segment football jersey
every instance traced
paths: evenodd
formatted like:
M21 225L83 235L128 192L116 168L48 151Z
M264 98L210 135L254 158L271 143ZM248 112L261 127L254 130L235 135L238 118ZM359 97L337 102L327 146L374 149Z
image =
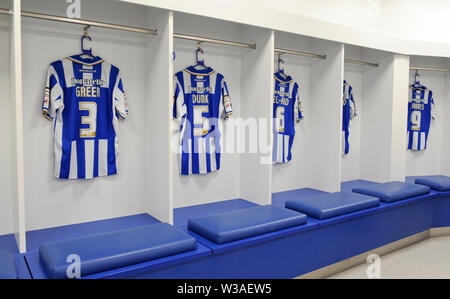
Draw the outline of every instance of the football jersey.
M426 149L427 141L431 122L431 118L435 118L435 112L433 94L431 90L428 90L424 85L411 85L410 88L408 106L408 122L407 127L408 149L420 151Z
M219 129L219 118L226 119L232 116L232 107L226 82L223 75L214 71L212 68L200 69L191 66L175 74L175 91L173 109L173 117L180 122L181 151L180 162L180 171L182 175L197 174L203 174L215 171L220 169L221 147L221 133Z
M342 153L345 155L349 153L349 136L350 120L357 115L356 106L352 91L351 85L344 79L343 86L343 112L342 129L343 133L342 138L343 136L342 145Z
M102 176L117 174L118 140L118 120L126 117L128 113L127 102L120 73L118 68L106 62L101 58L85 59L77 54L51 63L48 70L42 109L43 115L53 122L53 141L55 165L54 176L61 179L87 179Z
M278 72L274 74L273 116L274 121L273 128L273 162L278 163L284 163L290 161L292 157L291 150L295 134L295 123L296 123L303 119L303 115L299 93L299 85L293 81L292 76L284 76Z

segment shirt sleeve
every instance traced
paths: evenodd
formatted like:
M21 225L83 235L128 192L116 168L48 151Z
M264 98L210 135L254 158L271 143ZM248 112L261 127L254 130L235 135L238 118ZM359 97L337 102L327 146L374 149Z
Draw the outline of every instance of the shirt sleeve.
M232 105L230 99L229 93L226 81L224 80L222 80L222 85L221 89L222 95L222 100L224 108L224 118L227 119L232 117Z
M45 89L45 93L42 105L42 113L47 119L52 120L54 117L58 109L64 106L63 96L64 96L62 88L60 84L59 79L54 67L50 64L47 74Z
M436 110L434 101L434 97L432 95L431 97L431 116L434 120L436 117Z
M300 96L300 90L298 86L297 89L294 105L294 114L295 120L297 123L304 119L304 115L302 106L302 102Z
M184 100L183 91L181 86L176 76L175 78L175 88L173 100L173 119L178 121L181 122L182 118L186 115L187 111L186 104L185 106Z
M349 90L350 108L350 117L351 119L357 116L357 112L356 103L353 96L352 89L350 86Z
M115 112L118 119L124 120L127 117L128 113L128 102L124 88L123 80L121 76L121 73L119 71L117 78L116 83L113 90L113 96Z

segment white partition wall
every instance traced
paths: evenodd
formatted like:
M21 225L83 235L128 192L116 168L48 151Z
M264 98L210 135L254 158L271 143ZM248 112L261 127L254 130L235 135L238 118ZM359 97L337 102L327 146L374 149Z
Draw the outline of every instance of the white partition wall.
M0 120L0 126L3 128L4 134L3 142L0 143L0 169L2 180L0 180L0 188L2 191L2 195L0 199L0 235L11 234L14 230L13 222L15 221L13 213L13 202L12 169L13 165L12 160L13 142L14 142L12 130L13 126L12 121L12 113L6 113ZM10 84L10 74L11 68L10 64L12 59L12 48L11 27L12 18L9 16L0 16L0 53L5 54L0 56L0 105L4 107L4 111L13 112L12 106L14 103L13 95ZM9 4L10 1L4 1L0 1L1 5Z
M292 76L293 80L299 84L299 92L304 118L301 122L295 125L295 136L291 150L292 158L289 163L278 164L274 164L272 168L272 193L308 187L308 131L310 130L311 116L309 107L311 99L310 93L311 79L311 70L313 60L318 58L313 58L302 56L283 54L281 57L285 64L285 74ZM306 52L311 52L311 38L305 37L295 37L291 34L280 32L275 32L275 48L284 49L288 49ZM275 53L274 62L275 69L274 72L277 72L278 53Z
M403 153L405 149L406 115L405 104L407 100L407 71L409 67L408 57L345 45L345 59L379 63L379 67L345 63L344 77L352 87L352 91L356 104L357 114L350 122L349 153L342 156L342 170L341 181L364 179L379 181L394 180L404 180L405 175L404 170L405 161Z
M340 44L318 40L314 40L311 50L315 53L319 53L327 55L326 60L321 60L313 61L311 73L311 84L310 95L311 99L309 104L310 118L308 137L308 168L309 186L313 188L330 192L335 192L340 190L341 163L340 159L341 151L340 145L341 140L342 100L342 92L344 53L344 46Z
M22 76L22 60L21 19L20 15L21 9L21 0L13 0L12 5L11 54L10 84L12 93L12 106L13 128L12 133L14 137L12 153L13 171L12 180L13 192L13 217L15 217L13 230L19 249L21 253L26 251L26 246L25 225L26 221L25 217L24 180L24 142L23 121Z
M2 195L0 201L0 235L14 234L19 252L25 252L26 248L25 231L24 202L23 185L24 185L23 174L23 138L22 115L22 98L21 89L22 85L21 64L21 40L20 1L4 1L0 2L3 7L11 8L13 13L9 16L1 16L0 20L1 26L0 36L1 40L0 52L2 53L0 61L0 102L6 113L2 118L1 124L5 134L5 138L0 147L2 159L0 161L1 166L0 170L2 177L1 183Z
M91 45L94 55L99 55L120 68L124 81L124 86L129 102L129 117L120 124L120 140L119 175L89 180L60 180L53 178L52 125L40 113L47 68L50 63L66 56L80 53L80 40L83 33L83 26L24 18L22 38L23 47L24 101L24 124L25 188L27 230L32 230L136 214L144 213L149 210L149 203L152 199L146 188L150 178L146 175L149 168L158 173L167 173L167 157L165 163L150 165L151 160L147 160L147 140L151 123L148 119L160 112L149 113L151 101L161 101L163 109L160 113L167 117L168 89L168 69L151 60L166 58L165 63L168 64L169 38L157 37L151 37L141 34L92 27L88 32L93 40ZM81 17L85 19L93 19L132 26L155 28L159 27L168 35L170 22L168 14L153 24L154 18L149 18L148 8L103 0L97 1L81 2ZM67 4L60 1L32 1L23 1L23 9L50 13L65 16ZM160 90L148 90L148 77L159 72L166 78ZM168 212L162 212L163 208L157 208L157 216L164 220L169 220ZM163 123L161 127L168 131L168 123ZM158 48L157 56L148 54ZM167 199L161 190L157 195ZM161 142L159 146L168 147ZM152 73L148 71L153 66Z
M363 73L370 67L348 63L344 63L344 79L351 85L355 103L357 115L351 119L349 130L350 131L348 140L349 144L349 151L347 155L342 155L341 181L345 182L346 181L356 180L360 178L361 137L361 120L364 115L363 105L364 101L363 82ZM362 61L363 59L363 48L345 45L345 58Z
M149 27L153 24L158 28L158 35L148 37L147 66L147 109L144 119L146 119L145 144L145 202L148 213L161 221L172 223L173 197L173 177L172 173L173 163L173 156L170 150L171 146L170 136L172 129L171 108L172 110L173 76L172 58L173 46L173 12L155 10L148 13Z
M269 204L271 200L272 187L271 184L272 166L271 162L272 158L272 134L273 86L274 32L262 29L251 28L247 28L245 35L246 39L254 41L257 45L256 50L245 50L243 57L242 79L243 87L242 92L241 117L244 121L253 119L258 122L258 148L256 153L251 152L251 143L256 141L254 136L245 128L240 128L241 132L249 134L247 139L249 147L248 152L240 155L240 197L259 204Z
M292 76L294 81L298 83L300 96L304 118L300 123L295 126L295 135L291 151L292 159L289 163L279 164L273 164L272 177L273 192L279 192L283 191L310 187L310 171L314 172L317 171L313 167L309 168L310 155L315 155L315 151L311 143L309 138L316 135L316 130L321 129L313 125L315 121L316 116L312 114L310 106L315 99L311 94L312 83L312 69L314 64L319 63L327 63L317 58L286 54L282 54L281 58L285 63L285 73ZM279 49L285 49L316 54L325 55L327 51L323 48L317 47L317 43L314 42L314 38L298 36L292 34L280 32L275 32L275 47ZM339 78L334 80L322 81L321 89L335 88ZM328 121L336 121L336 117L339 117L338 105L332 105L326 109L335 109L335 116ZM274 62L276 72L277 70L278 53L275 53ZM336 92L334 101L339 101L339 96ZM332 134L338 134L337 128L333 128ZM337 183L332 178L331 182L334 186ZM336 63L338 70L340 66ZM337 157L335 157L335 163L337 162ZM332 72L336 71L331 68ZM313 158L317 162L317 158Z
M416 151L406 150L406 176L412 176L425 175L448 174L448 163L449 159L448 148L449 144L448 140L449 128L449 120L448 120L450 101L448 101L450 92L450 88L448 76L447 72L425 71L418 70L419 75L418 80L430 90L432 91L435 105L435 113L436 117L431 122L427 143L427 148L423 151ZM447 64L447 59L443 58L433 58L429 57L413 56L410 60L410 66L445 67ZM409 71L409 84L414 83L415 77L415 70Z
M450 138L446 138L450 133L450 76L447 72L444 76L445 76L444 104L443 110L444 120L443 140L441 152L441 174L444 175L450 176L450 154L448 150L450 146ZM447 58L444 65L448 68L450 67L450 60Z
M173 153L173 161L174 199L174 207L177 208L232 199L239 197L239 154L233 151L227 152L227 132L223 132L223 150L221 158L221 167L219 171L201 175L180 175L180 157L178 153ZM241 78L242 58L242 48L206 43L200 45L204 52L205 65L210 66L223 75L227 83L233 108L233 118L240 115L242 82ZM241 25L211 19L203 17L195 17L186 14L174 13L174 32L181 34L200 36L237 41L243 41L243 34ZM173 73L175 74L187 67L196 64L195 55L198 44L194 41L179 39L174 39L175 59L173 63ZM176 135L179 130L179 124L173 120L173 145L180 141Z
M407 146L406 139L407 122L406 121L408 97L408 88L405 88L408 82L409 58L408 56L400 55L394 55L393 95L391 139L390 155L391 153L390 164L390 170L388 180L391 181L403 181L405 178L405 166L406 160L404 156L404 150Z
M404 157L401 153L405 147L406 133L406 114L405 105L407 105L407 73L409 65L408 57L375 51L366 50L364 56L367 61L373 61L379 63L379 68L369 68L363 72L363 96L361 120L360 173L360 178L380 182L395 180L404 180L405 174L403 170Z
M242 25L200 17L195 17L186 14L174 13L174 32L184 34L247 43L257 44L257 49L244 49L237 47L207 43L201 44L205 57L205 64L212 67L218 72L224 75L228 87L233 108L233 118L222 122L223 127L222 132L223 140L220 171L214 172L202 175L180 175L180 158L178 153L173 153L174 207L177 208L232 199L241 198L259 203L270 203L269 179L270 164L261 164L259 151L253 154L240 151L237 141L249 134L248 128L244 129L247 122L257 121L261 117L267 120L270 115L271 87L271 57L273 49L273 39L271 31L251 28ZM174 39L174 47L176 59L173 64L175 73L195 64L195 54L198 44L194 41ZM179 129L179 124L174 122L174 137ZM258 188L253 187L258 184Z

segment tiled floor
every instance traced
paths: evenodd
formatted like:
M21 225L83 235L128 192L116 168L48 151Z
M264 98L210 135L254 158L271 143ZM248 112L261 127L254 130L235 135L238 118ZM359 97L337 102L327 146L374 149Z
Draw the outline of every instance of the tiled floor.
M450 237L438 237L426 240L386 255L382 256L380 262L380 278L390 278L394 279L405 278L445 278L450 279ZM347 270L338 274L334 275L328 278L341 279L367 279L367 270L370 265L370 270L376 269L375 264L366 263Z

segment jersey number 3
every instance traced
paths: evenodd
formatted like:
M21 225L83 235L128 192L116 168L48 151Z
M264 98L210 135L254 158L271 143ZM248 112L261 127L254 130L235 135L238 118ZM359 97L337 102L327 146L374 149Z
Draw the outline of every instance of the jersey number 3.
M80 138L95 138L96 136L97 122L97 104L94 102L79 102L79 108L80 112L85 111L89 113L86 115L82 115L81 118L81 123L82 127L80 129Z

